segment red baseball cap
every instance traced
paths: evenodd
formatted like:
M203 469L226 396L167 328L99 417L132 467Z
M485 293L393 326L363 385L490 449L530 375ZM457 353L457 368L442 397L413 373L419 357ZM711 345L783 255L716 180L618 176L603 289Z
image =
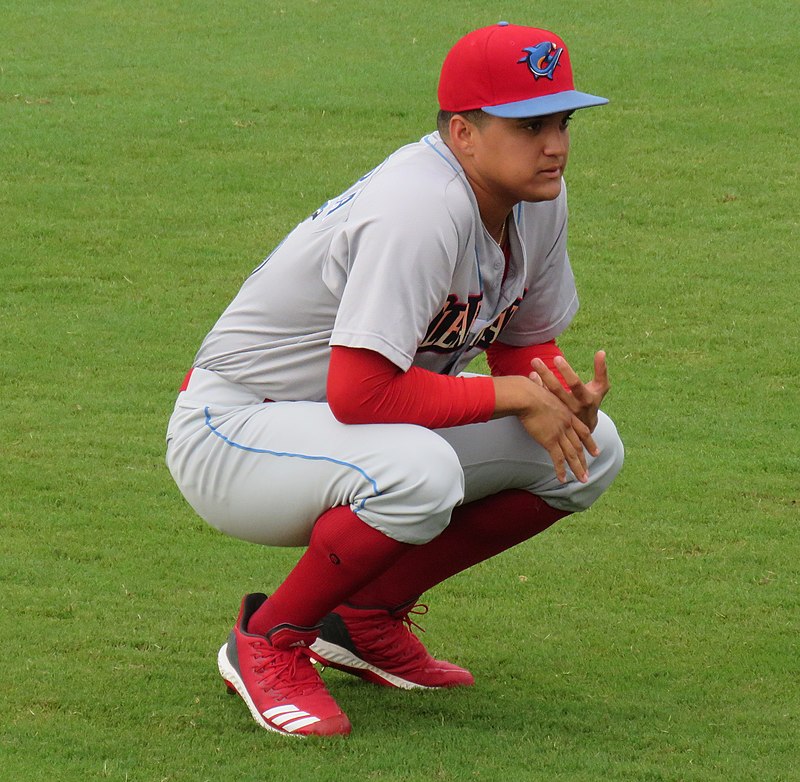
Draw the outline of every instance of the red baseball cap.
M560 37L546 30L500 22L498 24L476 30L461 38L449 52L442 66L438 90L439 107L444 111L457 112L480 109L487 113L500 117L521 118L539 116L606 104L608 99L575 90L571 65L566 45Z

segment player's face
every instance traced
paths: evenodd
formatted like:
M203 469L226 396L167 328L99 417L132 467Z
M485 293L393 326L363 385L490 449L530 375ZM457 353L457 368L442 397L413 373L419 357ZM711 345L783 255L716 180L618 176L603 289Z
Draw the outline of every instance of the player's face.
M563 171L566 167L569 151L569 122L572 112L565 112L536 118L512 119L489 116L475 129L469 175L474 188L480 188L486 196L511 205L520 201L545 201L555 199L561 192Z

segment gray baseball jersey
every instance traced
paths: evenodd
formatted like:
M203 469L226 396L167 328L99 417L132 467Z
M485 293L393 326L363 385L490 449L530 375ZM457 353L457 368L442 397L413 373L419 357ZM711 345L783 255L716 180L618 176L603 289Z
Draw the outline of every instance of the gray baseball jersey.
M439 373L456 374L502 333L502 341L512 345L536 344L552 339L566 328L578 307L577 296L566 248L567 209L565 188L555 201L518 204L510 222L511 259L506 273L504 255L483 226L475 197L457 160L435 132L397 151L338 197L329 201L293 230L249 278L203 342L194 363L273 400L324 400L330 344L375 350L405 371L413 364Z
M503 253L483 227L475 197L459 164L436 133L398 151L341 195L328 202L298 226L250 276L202 344L169 422L167 461L175 481L199 515L226 534L267 545L306 545L317 517L333 506L348 504L363 521L397 540L422 545L446 528L453 507L513 487L533 492L555 507L574 512L588 507L608 486L621 465L623 448L612 422L602 414L593 435L601 450L600 457L588 457L591 480L558 482L548 452L532 439L514 416L435 431L409 424L374 424L348 426L336 420L325 400L330 344L375 350L404 370L413 365L455 375L499 336L510 345L536 344L554 338L568 325L578 306L566 248L567 209L564 189L555 201L518 204L509 225L511 255L507 270Z

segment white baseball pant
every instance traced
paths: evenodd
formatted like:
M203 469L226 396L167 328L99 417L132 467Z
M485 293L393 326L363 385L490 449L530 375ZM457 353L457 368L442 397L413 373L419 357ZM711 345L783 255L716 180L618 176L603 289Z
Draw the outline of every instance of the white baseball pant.
M612 482L623 463L623 446L611 419L601 412L593 436L602 453L596 457L587 456L589 482L583 485L568 470L568 482L558 482L548 453L530 437L514 416L482 423L437 430L406 424L345 425L337 421L324 402L264 402L243 386L230 383L212 371L194 369L185 390L179 394L168 428L167 464L180 490L196 512L212 526L233 537L270 546L306 546L316 519L333 506L348 505L363 521L398 541L421 545L438 536L447 527L453 507L511 488L528 490L558 509L574 512L588 508Z

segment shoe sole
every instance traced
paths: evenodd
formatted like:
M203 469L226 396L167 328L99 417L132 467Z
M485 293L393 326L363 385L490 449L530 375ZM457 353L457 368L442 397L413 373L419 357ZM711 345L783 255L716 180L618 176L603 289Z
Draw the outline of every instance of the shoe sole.
M423 685L407 680L378 668L361 659L345 648L318 638L309 649L309 655L312 661L327 667L331 667L359 677L367 681L375 684L409 690L414 689L443 689L439 687Z
M241 678L230 662L227 655L227 642L219 650L217 659L219 671L228 689L229 693L238 695L246 704L253 718L259 726L271 732L284 736L296 738L308 738L308 734L303 734L281 729L269 723L264 717L251 698Z

